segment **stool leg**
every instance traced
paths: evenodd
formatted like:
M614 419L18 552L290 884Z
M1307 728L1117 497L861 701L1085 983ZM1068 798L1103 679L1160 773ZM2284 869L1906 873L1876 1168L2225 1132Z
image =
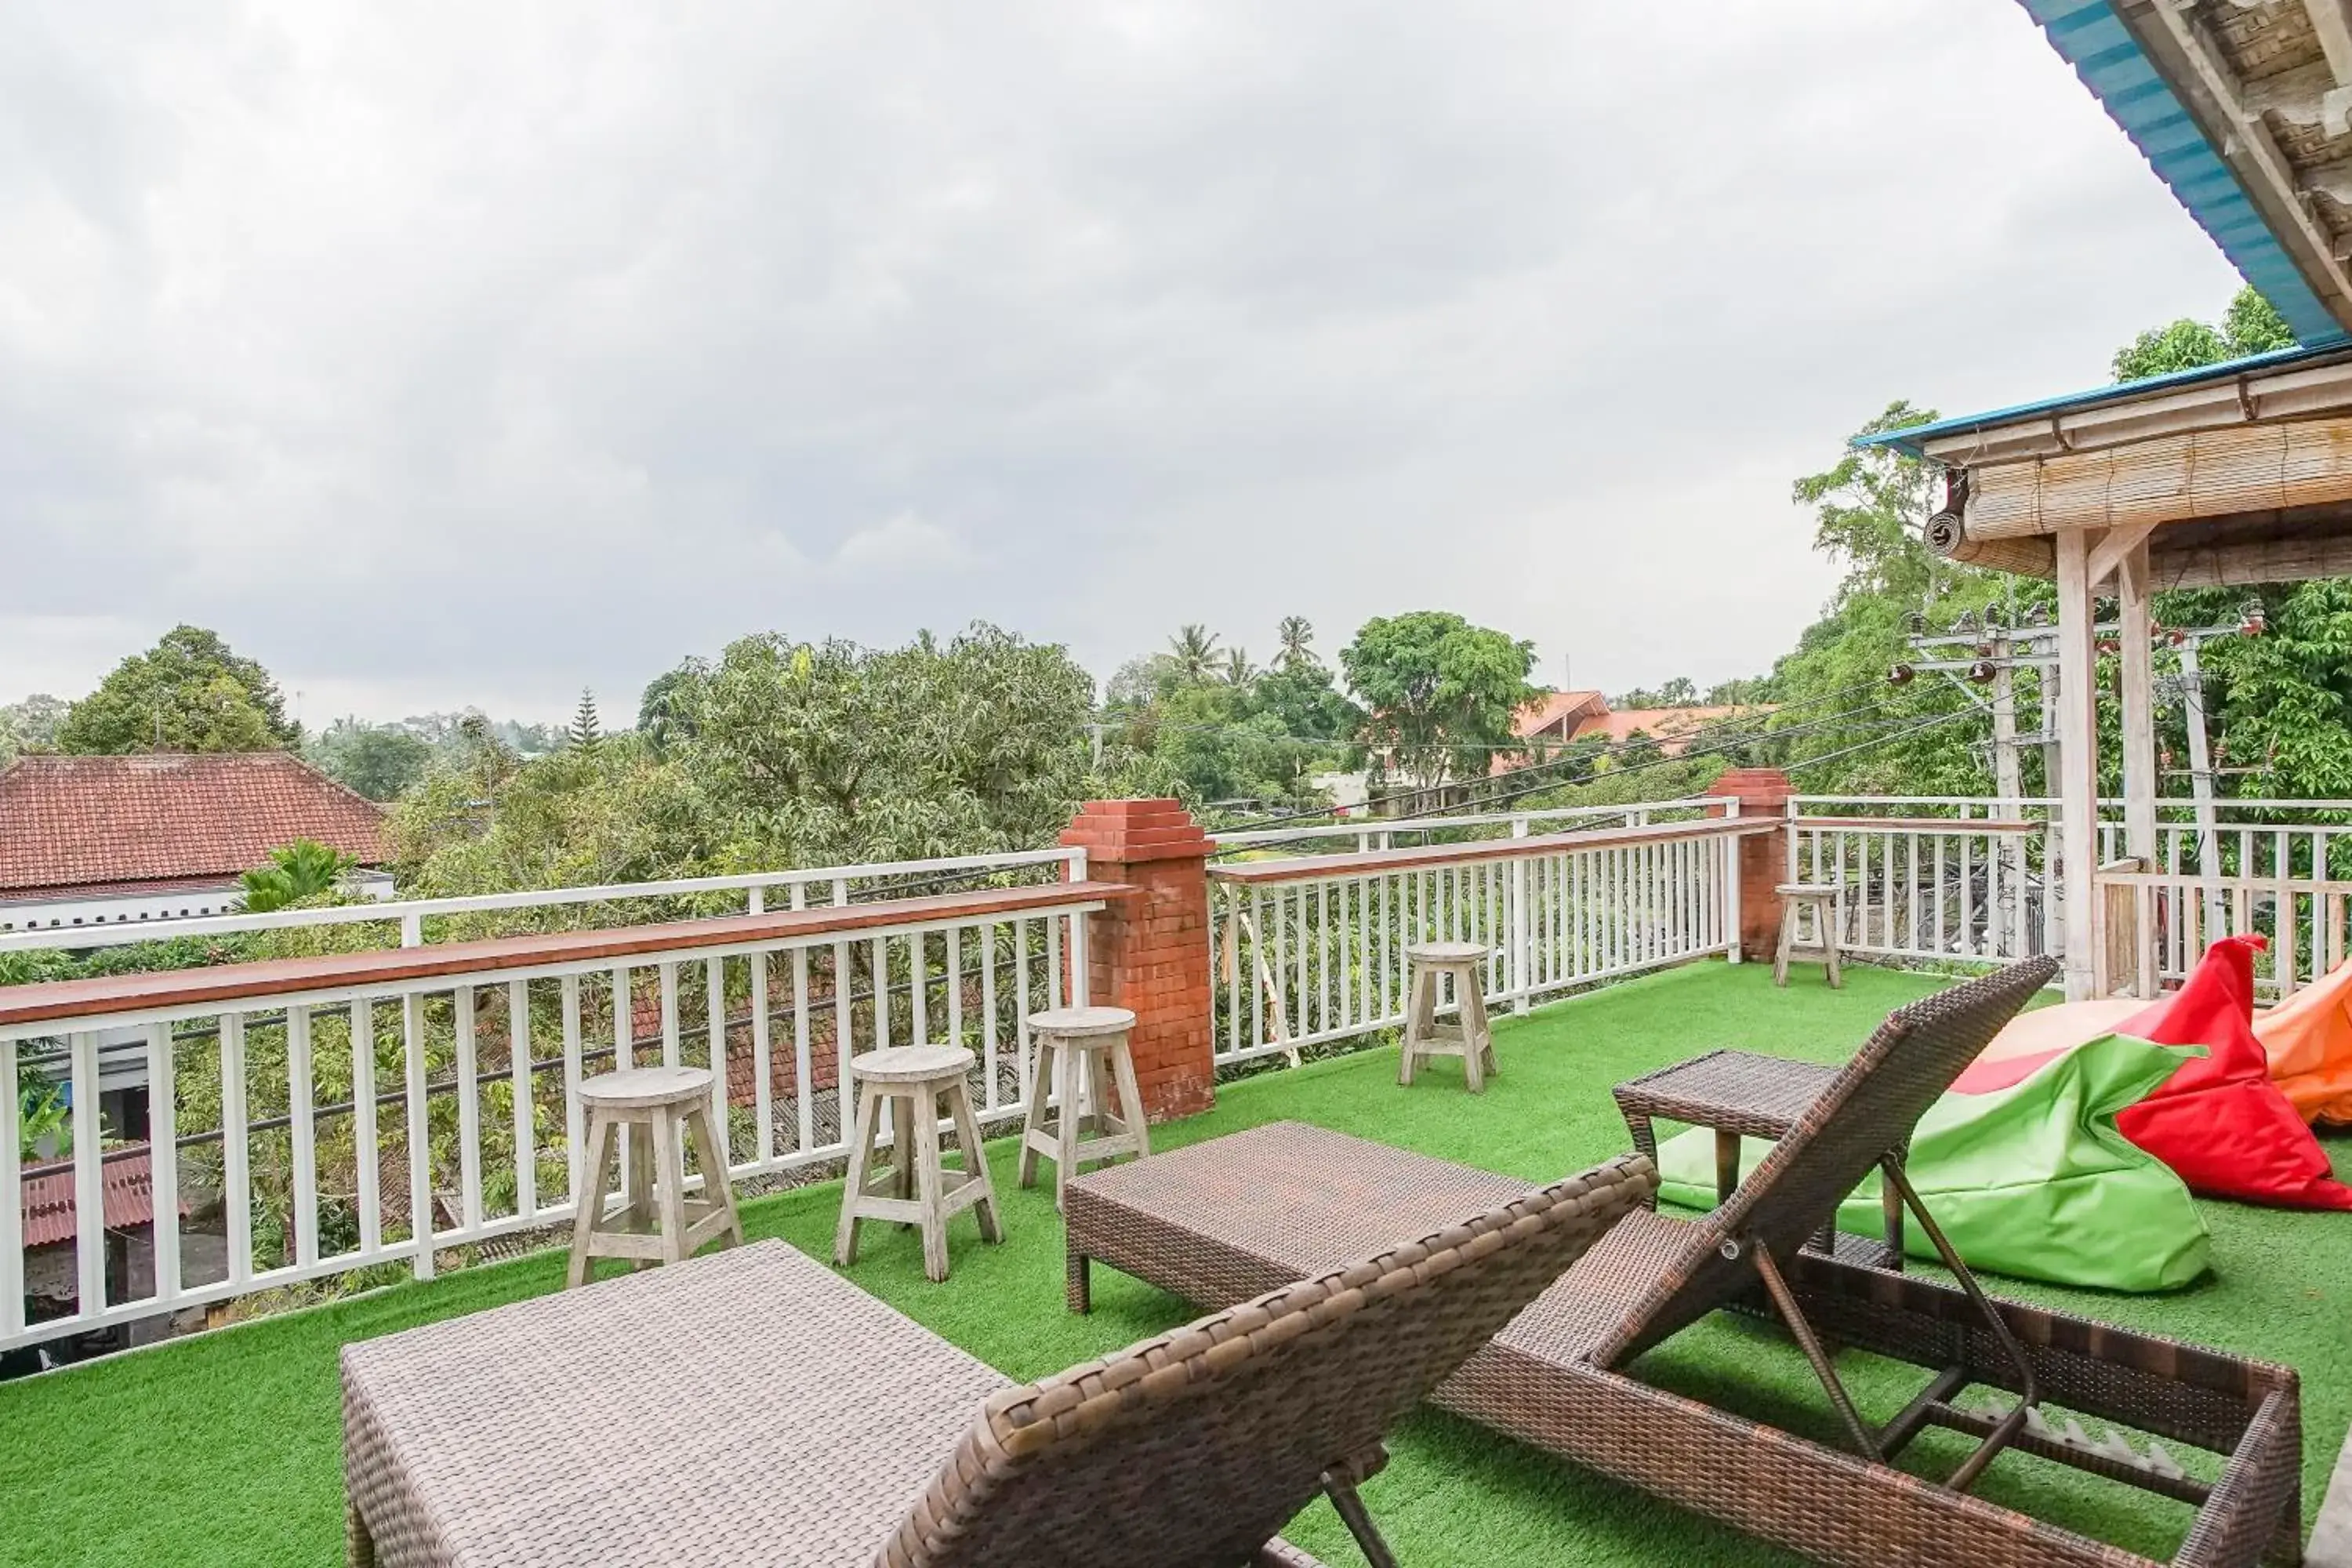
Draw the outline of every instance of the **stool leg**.
M661 1237L662 1262L669 1263L684 1261L687 1227L684 1210L685 1157L682 1136L683 1120L672 1108L663 1107L656 1115L649 1129L657 1171L658 1223Z
M655 1194L657 1168L651 1125L648 1121L632 1120L624 1126L628 1147L629 1189L628 1205L625 1212L635 1224L657 1224L657 1211ZM654 1260L641 1258L631 1260L632 1272L654 1267Z
M885 1101L892 1141L892 1192L901 1201L913 1201L917 1194L916 1172L909 1139L911 1135L909 1124L916 1120L915 1102L911 1090L895 1088ZM903 1220L898 1226L902 1231L912 1226Z
M1055 1202L1057 1211L1064 1208L1067 1184L1075 1172L1080 1138L1080 1125L1078 1114L1079 1087L1087 1051L1066 1041L1055 1060L1059 1102L1055 1121L1056 1142Z
M1405 1031L1402 1045L1399 1080L1401 1085L1410 1087L1413 1081L1420 1048L1426 1040L1433 1025L1436 1001L1434 971L1423 966L1417 966L1412 971Z
M587 1157L582 1164L583 1184L575 1198L575 1221L566 1289L577 1288L586 1282L591 1268L590 1242L597 1221L601 1218L604 1195L617 1152L614 1123L608 1113L601 1110L593 1111L586 1135Z
M1776 987L1786 988L1800 906L1793 900L1784 902L1773 970L1773 978Z
M856 1092L856 1121L845 1184L842 1211L837 1225L834 1253L835 1266L845 1268L856 1262L859 1202L864 1195L873 1161L878 1097L869 1089Z
M979 1182L983 1194L975 1200L974 1205L983 1240L993 1244L1003 1241L1003 1231L991 1173L983 1148L981 1131L967 1086L960 1080L948 1091L967 1182Z
M1129 1041L1122 1037L1108 1055L1120 1104L1120 1121L1124 1132L1132 1142L1138 1158L1148 1157L1150 1151L1148 1121L1134 1067Z
M688 1131L693 1134L705 1179L706 1197L720 1205L729 1217L729 1230L721 1238L724 1246L742 1246L744 1237L727 1166L727 1160L714 1132L709 1109L698 1106L689 1115Z
M938 1131L938 1103L936 1088L925 1087L919 1094L909 1095L904 1102L908 1110L908 1122L919 1122L919 1126L902 1126L899 1132L901 1142L912 1138L917 1194L921 1212L920 1226L925 1272L933 1282L944 1282L950 1275L944 1208L944 1182Z
M1038 1153L1032 1142L1032 1135L1045 1129L1048 1099L1054 1085L1055 1044L1050 1037L1039 1036L1035 1043L1035 1056L1032 1068L1030 1098L1024 1121L1017 1180L1019 1187L1029 1188L1035 1184Z
M1474 968L1456 973L1455 980L1458 1013L1463 1032L1464 1057L1466 1083L1472 1093L1483 1093L1486 1068L1492 1060L1491 1031L1483 996L1483 987Z

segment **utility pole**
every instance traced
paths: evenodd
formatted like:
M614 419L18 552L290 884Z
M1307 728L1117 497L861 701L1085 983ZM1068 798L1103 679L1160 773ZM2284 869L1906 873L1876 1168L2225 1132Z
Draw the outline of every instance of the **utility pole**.
M2213 784L2213 773L2202 693L2199 650L2202 637L2192 633L2185 637L2179 650L2180 688L2184 710L2191 791L2198 833L2200 875L2208 879L2218 878L2221 872L2218 823ZM2221 929L2221 903L2219 889L2209 885L2202 895L2204 929L2208 936Z

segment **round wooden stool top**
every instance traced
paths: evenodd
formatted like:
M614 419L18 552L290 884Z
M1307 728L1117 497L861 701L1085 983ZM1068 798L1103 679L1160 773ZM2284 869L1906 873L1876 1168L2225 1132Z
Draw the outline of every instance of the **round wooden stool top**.
M1434 942L1409 945L1405 951L1408 960L1433 963L1463 963L1482 961L1489 957L1492 950L1486 945L1465 942Z
M956 1047L927 1045L880 1048L850 1058L850 1070L854 1079L880 1083L915 1083L947 1079L961 1079L971 1070L976 1059L971 1050Z
M1051 1009L1032 1015L1028 1021L1033 1031L1076 1041L1129 1032L1136 1023L1136 1015L1129 1009L1113 1006L1087 1006Z
M709 1098L714 1079L709 1069L687 1066L671 1067L656 1066L621 1070L590 1079L580 1085L579 1094L584 1103L612 1109L652 1109Z

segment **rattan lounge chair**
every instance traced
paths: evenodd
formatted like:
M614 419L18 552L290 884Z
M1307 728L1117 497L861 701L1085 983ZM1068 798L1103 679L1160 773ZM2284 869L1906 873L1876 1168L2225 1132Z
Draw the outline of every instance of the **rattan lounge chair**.
M352 1345L342 1353L352 1564L611 1568L690 1563L717 1568L1075 1568L1083 1563L1194 1568L1316 1568L1276 1532L1318 1493L1328 1495L1374 1565L1391 1563L1355 1487L1383 1462L1382 1435L1619 1219L1654 1193L1651 1164L1633 1155L1540 1190L1470 1206L1395 1245L1033 1384L1018 1386L793 1248L772 1242Z
M1969 1493L1987 1464L2002 1452L2022 1452L2174 1498L2196 1510L2174 1563L2216 1566L2300 1560L2300 1402L2294 1371L2011 1302L1988 1300L1891 1161L1921 1114L2053 970L2039 961L1946 990L1890 1016L1724 1205L1695 1221L1646 1211L1628 1217L1436 1393L1441 1405L1827 1563L1928 1568L2125 1568L2151 1561ZM1071 1187L1067 1210L1071 1306L1085 1310L1091 1258L1207 1305L1246 1296L1271 1279L1311 1271L1361 1236L1496 1198L1517 1185L1509 1179L1297 1124L1280 1123L1087 1176ZM1630 1369L1643 1352L1724 1306L1778 1313L1811 1363L1846 1440L1834 1447L1647 1384ZM1957 1286L1864 1266L1805 1246L1873 1165L1879 1165L1936 1245ZM1917 1398L1884 1426L1866 1424L1840 1381L1826 1346L1853 1347L1932 1369ZM2222 1457L2218 1479L2207 1484L2147 1454L2068 1440L2065 1414L2114 1423ZM1929 1426L1977 1437L1977 1447L1954 1472L1927 1479L1892 1463ZM1998 1416L1962 1403L1971 1385L2000 1391Z

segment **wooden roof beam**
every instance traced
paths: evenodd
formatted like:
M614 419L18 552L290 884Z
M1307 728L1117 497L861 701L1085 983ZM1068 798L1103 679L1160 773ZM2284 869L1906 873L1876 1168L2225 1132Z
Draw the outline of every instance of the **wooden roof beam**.
M2116 12L2168 79L2324 304L2338 322L2352 330L2352 280L2334 238L2314 211L2315 196L2305 189L2228 62L2228 56L2195 15L2173 0L2120 0ZM2352 104L2352 98L2337 99L2343 85L2332 79L2319 97L2321 121L2327 124Z

